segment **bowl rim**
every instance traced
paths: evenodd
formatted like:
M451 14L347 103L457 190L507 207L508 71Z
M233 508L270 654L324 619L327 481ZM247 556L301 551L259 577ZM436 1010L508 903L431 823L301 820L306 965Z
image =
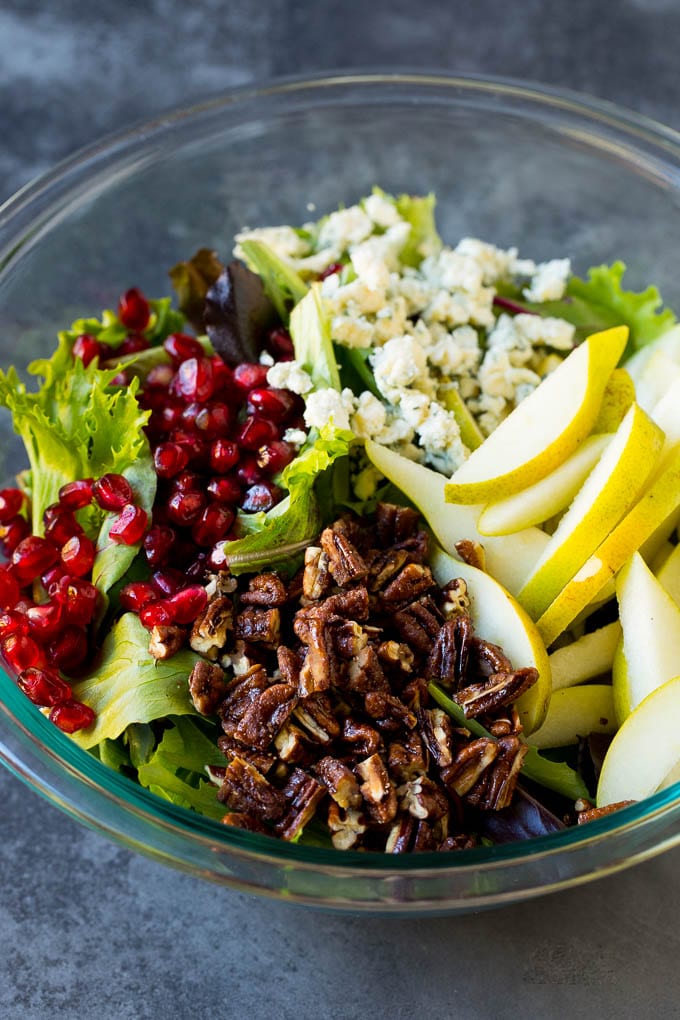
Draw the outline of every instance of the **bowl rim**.
M379 873L405 872L411 875L495 868L550 857L575 847L588 847L662 817L680 816L680 782L646 799L581 827L575 825L558 833L497 846L476 848L452 855L432 853L409 855L370 854L298 845L236 829L167 802L107 767L59 731L21 694L3 669L0 673L0 693L6 688L7 696L0 700L0 710L21 732L24 742L50 757L82 783L96 789L98 794L116 800L143 820L181 832L181 836L212 847L217 843L261 860L323 866L325 871ZM424 90L444 88L488 98L496 95L520 102L539 113L562 113L614 131L626 138L633 151L646 146L680 164L680 132L639 113L576 91L511 77L410 70L377 69L271 78L259 84L245 84L139 122L127 129L109 133L55 164L51 169L31 180L0 205L0 274L12 259L15 249L4 247L3 239L33 206L76 174L91 169L101 161L112 160L188 122L260 99L328 93L353 87L405 87ZM0 740L0 760L31 787L81 820L107 831L101 820L81 811L73 798L55 797L49 783Z

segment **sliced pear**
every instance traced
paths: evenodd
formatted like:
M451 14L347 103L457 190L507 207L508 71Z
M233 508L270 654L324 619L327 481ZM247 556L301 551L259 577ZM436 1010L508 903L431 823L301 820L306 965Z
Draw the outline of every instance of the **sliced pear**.
M666 441L663 453L664 457L680 440L680 379L676 379L670 386L667 392L655 405L650 413L652 418L666 434Z
M625 367L636 385L648 361L660 350L664 351L674 361L680 365L680 326L676 325L663 334L651 343L642 348L625 362Z
M644 366L635 384L637 402L646 410L651 412L655 406L666 393L674 382L680 378L680 364L666 352L660 348L653 353Z
M459 427L462 442L471 450L477 449L484 440L484 436L458 391L452 387L444 392L442 396L442 403L447 409L452 412Z
M657 579L677 605L680 606L680 545L676 545L661 567L656 572Z
M537 565L518 594L518 599L534 620L538 619L560 592L617 524L641 493L663 445L663 434L644 411L633 404L598 463L588 477L559 524Z
M513 594L517 592L539 558L550 538L538 528L528 528L509 536L486 538L479 533L478 522L481 507L446 504L444 497L446 478L437 472L422 466L368 439L365 446L367 456L376 468L395 485L420 509L441 546L448 552L455 553L455 543L466 538L484 544L487 571Z
M534 483L556 468L572 453L591 431L600 409L605 386L625 347L629 329L622 326L591 336L581 344L525 399L509 415L455 472L446 490L446 499L452 503L475 504L503 498Z
M617 620L583 636L577 640L558 649L550 655L550 659L553 691L578 685L610 671L622 632L621 625Z
M680 677L674 677L648 695L628 717L614 737L603 762L597 793L597 803L599 807L625 800L640 800L654 793L666 783L668 776L676 770L680 761Z
M470 613L477 635L501 647L515 668L534 667L539 675L537 682L517 700L516 705L525 733L530 734L543 722L551 696L551 680L549 659L545 647L534 624L512 596L490 575L451 556L436 546L429 558L433 574L439 584L444 584L453 578L462 578L466 582L471 604Z
M540 728L531 735L529 743L540 749L561 747L577 743L579 738L587 736L591 733L615 733L616 725L611 685L598 684L565 688L553 692L546 717Z
M648 559L647 561L653 573L658 577L661 570L670 558L677 547L670 541L666 540L661 546L654 556Z
M616 368L610 376L605 389L599 413L593 428L593 433L600 433L615 432L632 404L636 400L635 384L627 371L623 368Z
M486 506L479 519L479 531L484 535L505 535L545 521L564 510L571 502L596 464L612 437L606 433L587 437L582 444L565 462L544 478L519 492Z
M636 552L620 571L617 580L617 594L623 637L621 654L616 657L613 673L614 702L620 725L647 695L673 677L680 675L680 609L653 574L640 555Z

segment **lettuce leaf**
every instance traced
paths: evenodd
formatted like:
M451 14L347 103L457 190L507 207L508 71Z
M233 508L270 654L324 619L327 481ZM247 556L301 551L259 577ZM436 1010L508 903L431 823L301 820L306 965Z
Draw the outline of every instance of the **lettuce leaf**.
M290 331L293 342L296 359L311 377L316 389L331 388L340 390L340 376L331 339L329 323L323 307L319 284L314 284L293 310L290 319Z
M188 260L179 262L169 270L168 274L178 299L180 310L198 331L204 330L204 315L205 301L208 291L225 269L216 252L206 248L201 248Z
M166 661L157 661L148 652L149 635L135 614L127 613L120 618L104 640L100 661L91 674L73 684L74 696L95 710L96 720L90 728L73 733L73 738L81 747L88 749L107 739L116 740L132 723L146 723L172 715L196 714L188 689L188 677L199 656L185 648Z
M277 256L263 241L247 240L240 243L240 250L249 269L260 276L266 293L274 305L282 322L287 323L292 308L303 299L308 290L307 285L295 269Z
M225 758L218 749L215 741L207 737L193 720L183 717L169 719L171 726L165 732L156 749L138 769L139 783L158 796L182 807L191 809L220 821L227 809L216 800L217 787L205 778L204 766L211 764L225 766Z
M78 319L71 326L69 330L62 331L59 335L59 340L64 343L70 353L77 337L85 333L93 336L100 342L108 345L115 349L125 340L129 333L114 311L107 309L102 312L101 319L94 317ZM167 336L184 328L185 318L182 313L172 308L172 300L169 296L158 299L150 299L151 316L147 326L141 333L153 346L161 345Z
M436 227L434 212L436 201L435 195L431 193L426 196L413 196L406 194L399 195L395 201L397 210L403 219L411 224L411 232L406 244L400 253L401 262L409 266L418 267L425 256L436 254L443 246Z

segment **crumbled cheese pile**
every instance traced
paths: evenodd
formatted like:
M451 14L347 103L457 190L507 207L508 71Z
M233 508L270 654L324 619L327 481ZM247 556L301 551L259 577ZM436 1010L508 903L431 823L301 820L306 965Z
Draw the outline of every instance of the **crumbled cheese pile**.
M574 327L562 319L526 314L496 314L493 304L497 286L503 282L521 282L523 298L534 303L561 299L570 271L569 259L557 259L541 264L518 258L517 249L503 250L477 239L464 238L454 249L441 245L436 236L421 245L419 266L405 265L400 256L411 234L411 223L401 216L393 199L376 192L360 204L336 212L299 232L290 227L263 228L239 234L237 244L246 239L260 239L304 276L315 277L339 262L344 268L325 277L321 291L334 343L367 351L381 400L368 391L355 396L350 389L312 391L312 379L296 361L272 365L267 376L271 386L286 387L306 397L306 425L320 427L332 418L336 425L391 447L450 475L469 455L448 395L455 389L485 436L557 365L573 345Z

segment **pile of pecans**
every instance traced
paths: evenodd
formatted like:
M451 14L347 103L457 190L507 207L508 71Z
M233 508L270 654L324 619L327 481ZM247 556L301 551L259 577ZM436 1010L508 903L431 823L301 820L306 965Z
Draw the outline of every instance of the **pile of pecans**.
M441 588L428 567L428 537L415 510L381 503L372 521L343 517L321 533L318 547L307 548L304 569L288 583L272 572L237 581L226 573L220 574L206 609L193 624L190 645L204 656L190 675L190 691L198 712L218 715L224 732L218 743L229 764L208 771L219 788L218 798L228 809L224 823L291 840L315 817L328 826L335 848L403 852L462 849L476 844L474 812L504 809L511 803L526 749L514 701L538 679L535 669L515 669L501 649L474 634L465 582L454 577ZM493 736L478 738L455 726L428 694L428 681L436 681L463 707L467 717L479 719ZM227 680L223 667L229 667L234 679Z

